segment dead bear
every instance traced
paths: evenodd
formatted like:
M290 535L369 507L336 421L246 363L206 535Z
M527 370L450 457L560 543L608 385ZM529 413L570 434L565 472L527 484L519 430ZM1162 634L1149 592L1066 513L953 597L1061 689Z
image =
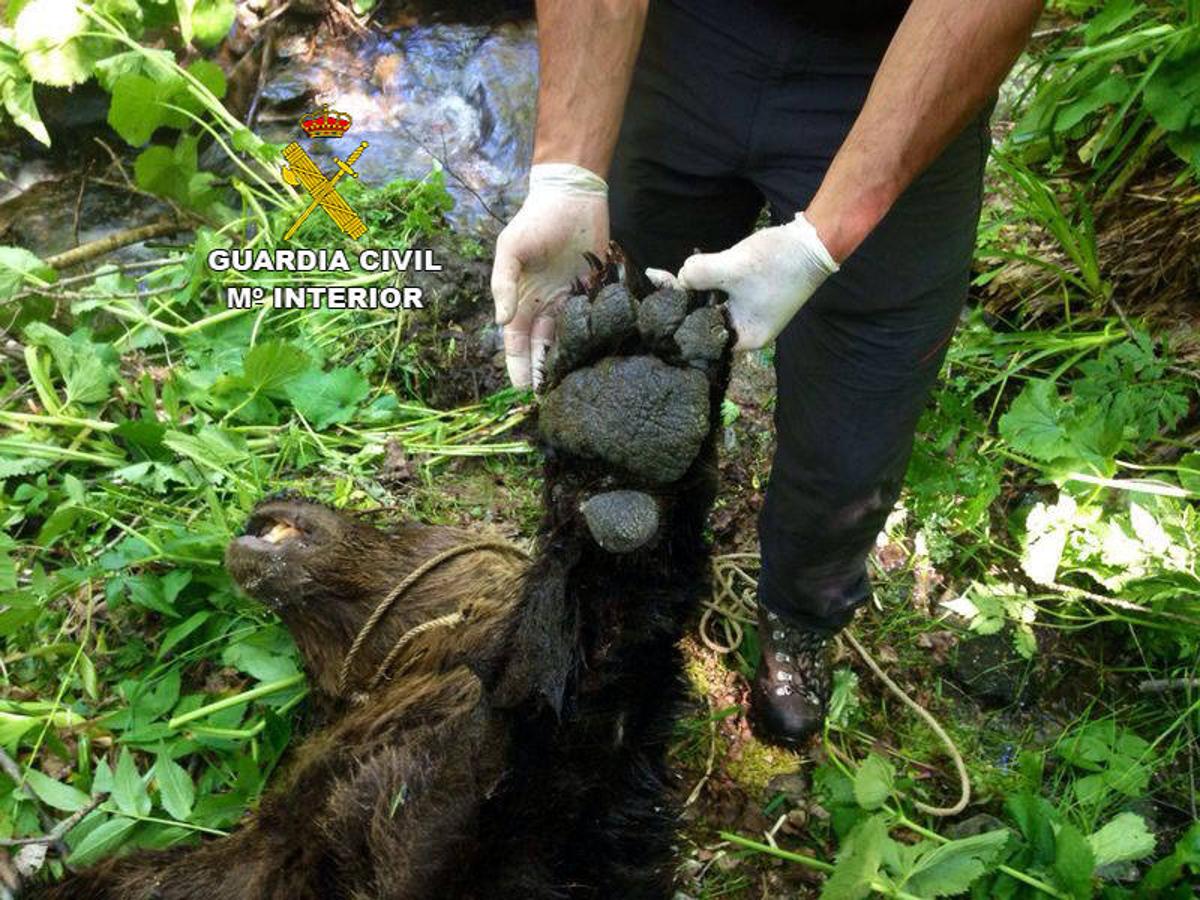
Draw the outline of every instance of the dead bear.
M531 562L490 545L449 556L479 535L412 524L385 532L298 497L278 497L260 504L226 555L229 571L248 593L275 609L298 641L324 726L301 745L281 779L237 832L206 844L112 859L34 894L54 900L328 900L670 898L676 815L664 754L684 691L679 641L685 619L707 587L708 555L702 528L716 490L715 445L732 341L713 297L627 289L611 264L596 267L590 284L564 306L559 352L550 363L539 425L546 455L543 519Z

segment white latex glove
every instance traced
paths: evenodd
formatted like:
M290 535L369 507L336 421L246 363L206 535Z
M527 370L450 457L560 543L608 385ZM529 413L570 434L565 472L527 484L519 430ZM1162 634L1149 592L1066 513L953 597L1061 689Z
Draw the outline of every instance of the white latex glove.
M555 313L574 279L589 271L584 255L585 250L602 256L608 242L607 186L604 180L586 168L564 163L535 164L531 169L528 195L523 206L498 236L491 282L497 323L505 325L504 338L508 374L514 387L539 386L546 353L555 340Z
M776 337L828 276L838 271L838 266L803 213L798 213L792 222L760 230L724 251L712 254L696 254L686 259L678 274L678 285L691 290L724 290L729 296L727 307L737 336L736 351L760 348Z

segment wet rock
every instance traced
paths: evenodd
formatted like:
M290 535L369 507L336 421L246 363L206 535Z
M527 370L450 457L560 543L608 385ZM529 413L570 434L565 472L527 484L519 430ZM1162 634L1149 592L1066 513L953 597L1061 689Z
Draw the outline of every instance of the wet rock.
M953 656L952 673L967 693L984 702L996 705L1009 705L1026 700L1030 694L1030 676L1033 666L1015 651L1010 630L1006 630L999 633L974 637L959 644Z
M783 794L790 803L801 804L811 796L812 792L807 780L799 772L774 775L766 784L766 793L770 798L777 794Z

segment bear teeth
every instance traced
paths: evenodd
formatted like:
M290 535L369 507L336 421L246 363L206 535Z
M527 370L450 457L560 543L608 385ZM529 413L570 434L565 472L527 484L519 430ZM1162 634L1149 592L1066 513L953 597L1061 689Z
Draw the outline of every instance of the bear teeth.
M269 530L262 535L262 539L268 543L277 544L300 536L300 531L296 528L288 523L281 521L277 521Z

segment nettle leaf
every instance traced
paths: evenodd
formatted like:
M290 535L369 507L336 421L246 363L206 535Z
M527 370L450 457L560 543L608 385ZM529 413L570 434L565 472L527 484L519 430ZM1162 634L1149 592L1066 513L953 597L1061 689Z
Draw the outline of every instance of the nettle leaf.
M47 265L37 256L30 251L23 248L8 246L0 246L0 301L7 300L23 287L27 279L32 278L42 282L52 283L58 279L54 269Z
M153 771L153 775L158 785L162 807L174 818L181 821L187 821L191 814L195 799L195 790L193 781L187 771L172 759L167 751L163 750L158 754Z
M75 812L86 807L90 801L89 796L81 790L50 777L35 769L30 769L25 774L25 781L41 801L55 809L67 812Z
M1097 867L1123 862L1136 861L1153 853L1155 846L1155 837L1147 828L1145 820L1139 815L1129 812L1125 812L1118 815L1099 830L1088 837Z
M903 871L893 873L902 889L917 896L934 898L958 894L967 891L973 882L988 871L1007 842L1009 833L1005 828L945 843L917 845L920 849L915 858L903 860L907 863Z
M850 832L839 848L835 870L826 881L821 892L821 900L864 900L872 891L872 882L877 878L886 850L894 843L888 834L885 817L880 814L863 821Z
M1070 895L1078 900L1090 900L1094 894L1092 880L1093 873L1095 869L1095 860L1091 845L1079 829L1068 823L1061 826L1056 834L1055 843L1056 850L1053 870L1059 883Z
M892 764L877 754L870 754L854 775L854 794L857 803L865 809L872 810L880 808L892 793L894 782L895 770Z
M333 424L348 421L354 414L357 407L370 393L370 384L358 371L349 367L342 367L325 374L312 368L288 384L287 393L295 409L309 421L318 430L326 428Z

